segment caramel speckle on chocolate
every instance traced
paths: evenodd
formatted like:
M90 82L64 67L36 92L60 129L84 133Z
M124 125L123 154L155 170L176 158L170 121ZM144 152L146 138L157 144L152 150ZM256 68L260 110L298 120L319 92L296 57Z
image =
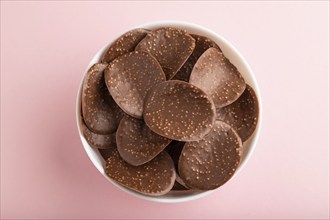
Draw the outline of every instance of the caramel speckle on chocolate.
M111 148L103 149L98 149L100 154L105 161L108 159L112 152L112 151L116 150L116 147L112 148L111 146Z
M157 134L150 130L143 120L136 119L129 116L125 116L121 121L117 131L117 137L116 135L117 144L117 148L122 158L127 162L132 165L136 166L141 165L148 162L158 155L171 141L170 139L161 136Z
M116 148L116 135L115 133L103 135L104 134L98 134L93 132L86 126L84 122L83 121L81 125L82 127L82 132L87 142L94 148L105 149L112 148Z
M215 108L211 99L200 89L186 82L174 80L170 80L159 84L150 92L145 101L144 119L149 128L160 135L174 140L183 141L195 141L204 137L211 129L215 120Z
M140 166L133 166L125 162L120 156L117 150L113 150L110 155L106 162L106 166L105 170L107 175L114 180L120 184L128 188L146 195L157 196L163 195L170 191L174 184L175 180L175 171L173 162L170 156L165 152L160 153L159 155L152 160Z
M195 47L195 39L189 35L186 31L179 29L171 27L164 27L152 31L148 33L146 37L138 44L135 50L142 51L146 51L151 53L158 61L162 67L166 76L166 79L171 79L177 72L191 54Z
M135 118L142 118L144 101L145 97L150 89L159 83L165 80L165 76L161 67L155 58L148 53L143 51L134 51L118 58L111 62L105 72L105 81L110 93L116 102L122 109L125 112Z
M259 116L259 106L256 94L255 93L251 86L247 85L246 84L246 88L242 95L233 103L229 105L222 108L217 108L217 119L225 122L231 126L236 130L238 134L241 138L243 142L247 140L253 133L256 128Z
M238 166L241 159L242 143L237 133L227 124L220 121L216 121L213 129L206 137L199 141L186 143L182 151L179 161L179 174L183 181L189 186L195 189L206 190L214 189L224 184L231 178Z
M110 134L115 132L123 115L123 112L118 106L112 98L108 91L104 81L104 70L107 66L107 64L103 64L97 63L92 66L85 77L82 90L82 114L87 127L94 133L103 134Z
M118 57L130 52L134 51L135 48L140 41L146 36L149 31L145 29L137 28L139 29L134 29L124 34L114 41L109 47L103 55L101 59L101 62L105 63L109 63Z
M245 83L244 79L239 72L235 66L229 61L219 49L214 48L210 48L203 53L197 61L194 67L190 76L189 82L205 91L209 95L211 96L213 100L216 107L219 108L223 107L232 103L242 94L245 88Z
M198 35L192 34L191 35L195 40L195 47L192 53L184 64L176 74L173 78L175 80L180 80L188 82L192 71L195 64L200 56L208 49L212 47L212 48L216 48L220 50L219 46L216 43L210 39L206 37Z

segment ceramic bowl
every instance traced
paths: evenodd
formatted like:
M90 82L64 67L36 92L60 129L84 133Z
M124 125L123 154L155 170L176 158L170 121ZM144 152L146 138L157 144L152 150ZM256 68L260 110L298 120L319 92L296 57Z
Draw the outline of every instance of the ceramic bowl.
M262 106L260 93L257 82L253 73L247 62L237 49L232 44L219 34L206 28L195 24L179 21L158 21L130 28L128 31L135 28L145 28L151 30L166 26L169 26L184 29L190 33L206 36L218 44L225 55L238 69L244 78L247 84L248 84L254 89L259 101L259 120L256 129L251 137L243 144L244 148L242 160L236 172L232 178L238 175L250 158L257 144L262 122ZM83 80L88 70L91 66L99 61L102 55L113 41L111 41L105 45L102 49L100 49L92 59L84 72L80 83L76 101L76 116L79 135L83 146L88 156L99 172L109 181L117 187L130 194L140 198L157 202L174 203L194 200L208 195L217 191L217 193L221 193L222 187L209 191L195 191L191 190L185 191L172 191L165 195L157 197L143 195L120 185L108 177L105 173L105 162L98 150L91 147L87 142L82 133L81 122L82 122L81 113L81 96ZM225 184L230 184L230 179L229 181ZM122 34L121 32L118 37Z

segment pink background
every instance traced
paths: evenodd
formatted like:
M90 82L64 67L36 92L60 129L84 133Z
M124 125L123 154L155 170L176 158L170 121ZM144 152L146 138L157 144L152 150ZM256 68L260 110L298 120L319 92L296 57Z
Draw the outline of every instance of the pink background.
M329 218L329 24L329 2L126 2L2 2L1 7L1 219L34 218L74 218L78 219L89 218L200 218L269 218L324 219ZM116 188L97 172L84 151L78 136L75 119L75 103L78 86L86 66L97 51L114 37L142 23L166 19L183 20L203 25L222 35L235 45L249 62L259 83L263 101L264 118L261 135L254 155L239 175L212 195L195 201L178 204L161 204L138 199Z

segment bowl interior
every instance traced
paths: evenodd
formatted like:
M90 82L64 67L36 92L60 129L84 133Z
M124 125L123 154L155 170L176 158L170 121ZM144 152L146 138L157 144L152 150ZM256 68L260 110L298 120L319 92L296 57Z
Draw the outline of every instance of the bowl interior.
M242 160L236 172L232 178L235 177L244 166L250 157L256 145L261 128L262 112L260 92L255 78L251 69L246 61L234 46L221 36L206 28L193 24L185 22L169 21L161 21L137 26L140 28L144 28L152 30L164 26L168 26L180 28L187 30L190 33L206 36L214 41L218 44L225 55L238 69L247 83L255 90L259 103L259 118L257 127L253 134L243 145L243 155ZM95 166L103 176L115 185L128 193L141 198L153 201L171 203L188 201L203 197L217 190L221 190L221 187L215 190L200 192L202 191L172 191L165 195L158 197L147 196L135 192L122 186L111 179L104 172L105 162L98 150L91 147L87 142L82 133L81 122L82 124L81 109L81 93L83 80L82 78L79 86L78 95L77 93L76 110L77 124L80 138L84 148L90 159ZM97 53L92 59L83 75L83 78L91 66L99 61L102 55L112 42L110 42L100 50Z

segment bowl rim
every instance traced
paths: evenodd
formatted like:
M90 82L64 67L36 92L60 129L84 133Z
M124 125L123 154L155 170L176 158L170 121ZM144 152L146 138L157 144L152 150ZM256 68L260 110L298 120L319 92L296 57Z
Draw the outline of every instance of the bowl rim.
M256 129L253 134L248 140L249 144L249 148L231 179L235 177L244 167L251 157L256 147L260 134L262 122L262 101L259 87L253 71L242 54L238 51L236 47L221 35L203 26L193 23L184 21L172 20L161 20L159 21L151 22L138 25L131 28L129 30L137 28L155 29L164 26L176 27L186 29L192 29L196 31L202 32L208 36L212 35L212 39L217 43L220 41L224 44L227 49L244 68L244 75L247 74L250 81L249 85L254 89L258 99L259 109L259 116ZM88 70L101 56L114 40L123 34L121 33L96 52L83 74L82 78L80 81L76 101L76 121L79 135L84 149L92 163L103 176L113 184L125 192L142 199L156 202L167 203L177 203L195 200L206 196L224 187L223 186L216 189L202 192L196 191L192 194L184 191L172 191L170 196L166 196L155 197L141 194L125 187L112 180L106 175L101 160L97 161L91 151L93 148L88 144L83 135L81 129L81 96L83 81ZM222 52L226 55L226 51ZM221 47L222 51L223 47Z

